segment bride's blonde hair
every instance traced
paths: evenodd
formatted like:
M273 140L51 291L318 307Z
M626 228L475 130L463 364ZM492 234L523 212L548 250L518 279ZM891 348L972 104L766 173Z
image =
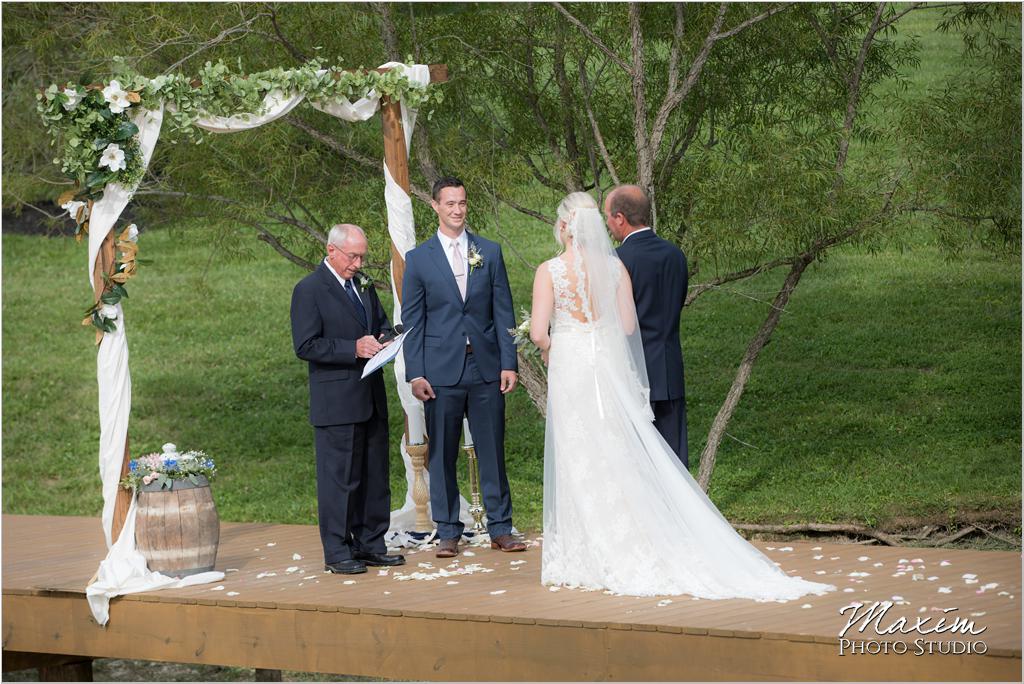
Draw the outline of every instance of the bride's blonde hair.
M597 209L598 207L596 202L590 194L583 192L572 192L566 196L558 206L556 211L557 217L553 231L554 237L559 246L564 248L565 244L561 236L560 224L564 221L567 225L572 217L573 212L577 209L588 208Z

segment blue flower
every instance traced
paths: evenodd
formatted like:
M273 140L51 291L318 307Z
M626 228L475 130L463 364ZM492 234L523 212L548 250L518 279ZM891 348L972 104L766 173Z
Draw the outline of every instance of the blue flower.
M169 471L173 471L178 469L178 463L176 459L167 459L164 464L166 469Z
M131 460L129 465L130 469L130 472L135 473L138 469L138 464L136 460Z

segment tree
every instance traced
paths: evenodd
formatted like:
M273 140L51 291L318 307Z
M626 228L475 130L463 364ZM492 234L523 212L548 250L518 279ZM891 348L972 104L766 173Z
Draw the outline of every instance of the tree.
M459 175L488 201L472 217L477 227L502 233L497 207L504 205L529 221L552 222L551 209L565 192L584 188L601 197L614 184L637 181L651 193L659 233L683 245L695 274L687 305L714 288L781 268L787 275L749 342L702 451L700 481L707 488L721 440L754 368L807 268L838 246L895 234L910 214L942 215L944 233L1020 249L1020 9L947 3L745 4L551 4L203 5L184 3L159 9L131 4L8 5L4 7L4 133L31 140L23 92L52 81L103 73L114 53L124 54L138 70L155 75L169 69L194 70L201 61L224 58L250 71L305 62L313 54L347 66L372 65L407 54L422 62L445 62L452 75L445 103L417 130L412 152L414 208L423 225L431 225L426 189L441 170ZM379 135L368 127L348 127L316 111L295 110L282 125L209 140L199 147L161 145L138 199L147 217L200 215L230 243L253 233L294 262L309 268L320 251L327 219L340 214L380 232ZM943 6L949 28L968 30L975 60L970 76L923 103L904 96L908 113L900 126L864 117L865 105L887 84L915 65L915 42L897 40L896 30L904 15ZM51 193L56 175L38 144L4 152L5 206ZM543 411L543 376L524 361L531 397ZM374 240L373 262L386 264L385 240Z

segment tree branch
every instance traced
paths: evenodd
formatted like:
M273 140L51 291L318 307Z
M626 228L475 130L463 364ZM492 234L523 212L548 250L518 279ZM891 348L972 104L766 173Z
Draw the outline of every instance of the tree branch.
M784 265L792 265L802 255L794 255L768 262L752 267L724 275L707 282L698 284L690 287L684 305L689 306L698 297L708 291L727 283L745 279L767 272Z
M594 45L614 62L624 70L627 74L632 75L634 70L612 50L601 41L590 29L574 16L559 2L552 2L553 6L562 14L588 38Z
M583 58L580 59L579 76L584 105L593 136L605 166L615 185L621 185L620 180L602 135L591 105L592 90L589 86L586 75L586 64Z
M270 11L270 19L276 36L276 40L298 61L302 63L309 61L309 57L302 52L290 41L285 37L278 23L276 5L273 3L267 3L267 6Z
M355 162L378 173L381 171L382 166L380 162L375 161L348 147L296 117L287 115L283 120L306 133L344 158ZM410 183L412 195L429 204L431 200L430 193L417 185Z
M743 22L732 29L728 30L723 33L716 33L715 41L731 37L755 24L791 7L793 3L786 4L777 6L761 14L751 18Z
M689 70L685 79L678 89L667 93L657 114L651 132L651 149L655 151L659 148L666 129L669 117L678 105L683 101L699 79L720 29L724 22L727 6L724 2L720 7L717 16Z
M247 34L251 32L251 25L260 19L270 16L261 12L253 16L237 25L227 29L222 30L217 36L203 43L188 55L169 66L163 73L167 74L172 72L188 60L203 52L213 48L225 42L233 42L243 37Z

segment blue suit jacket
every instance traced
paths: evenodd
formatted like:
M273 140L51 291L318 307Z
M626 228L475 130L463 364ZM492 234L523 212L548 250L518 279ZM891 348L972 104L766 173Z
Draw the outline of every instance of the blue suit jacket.
M688 284L688 273L685 255L676 245L659 237L651 230L631 235L616 251L630 275L640 328L651 393L651 401L658 401L683 398L685 392L683 362L679 335L681 310L685 302Z
M469 272L466 301L462 299L445 251L436 234L406 254L406 268L403 281L402 321L408 334L403 344L407 381L424 376L432 386L452 386L460 381L466 356L466 338L470 340L478 369L486 382L498 382L502 370L518 370L515 343L508 330L515 327L513 303L500 245L472 233L467 233L469 244L480 253L484 262Z

